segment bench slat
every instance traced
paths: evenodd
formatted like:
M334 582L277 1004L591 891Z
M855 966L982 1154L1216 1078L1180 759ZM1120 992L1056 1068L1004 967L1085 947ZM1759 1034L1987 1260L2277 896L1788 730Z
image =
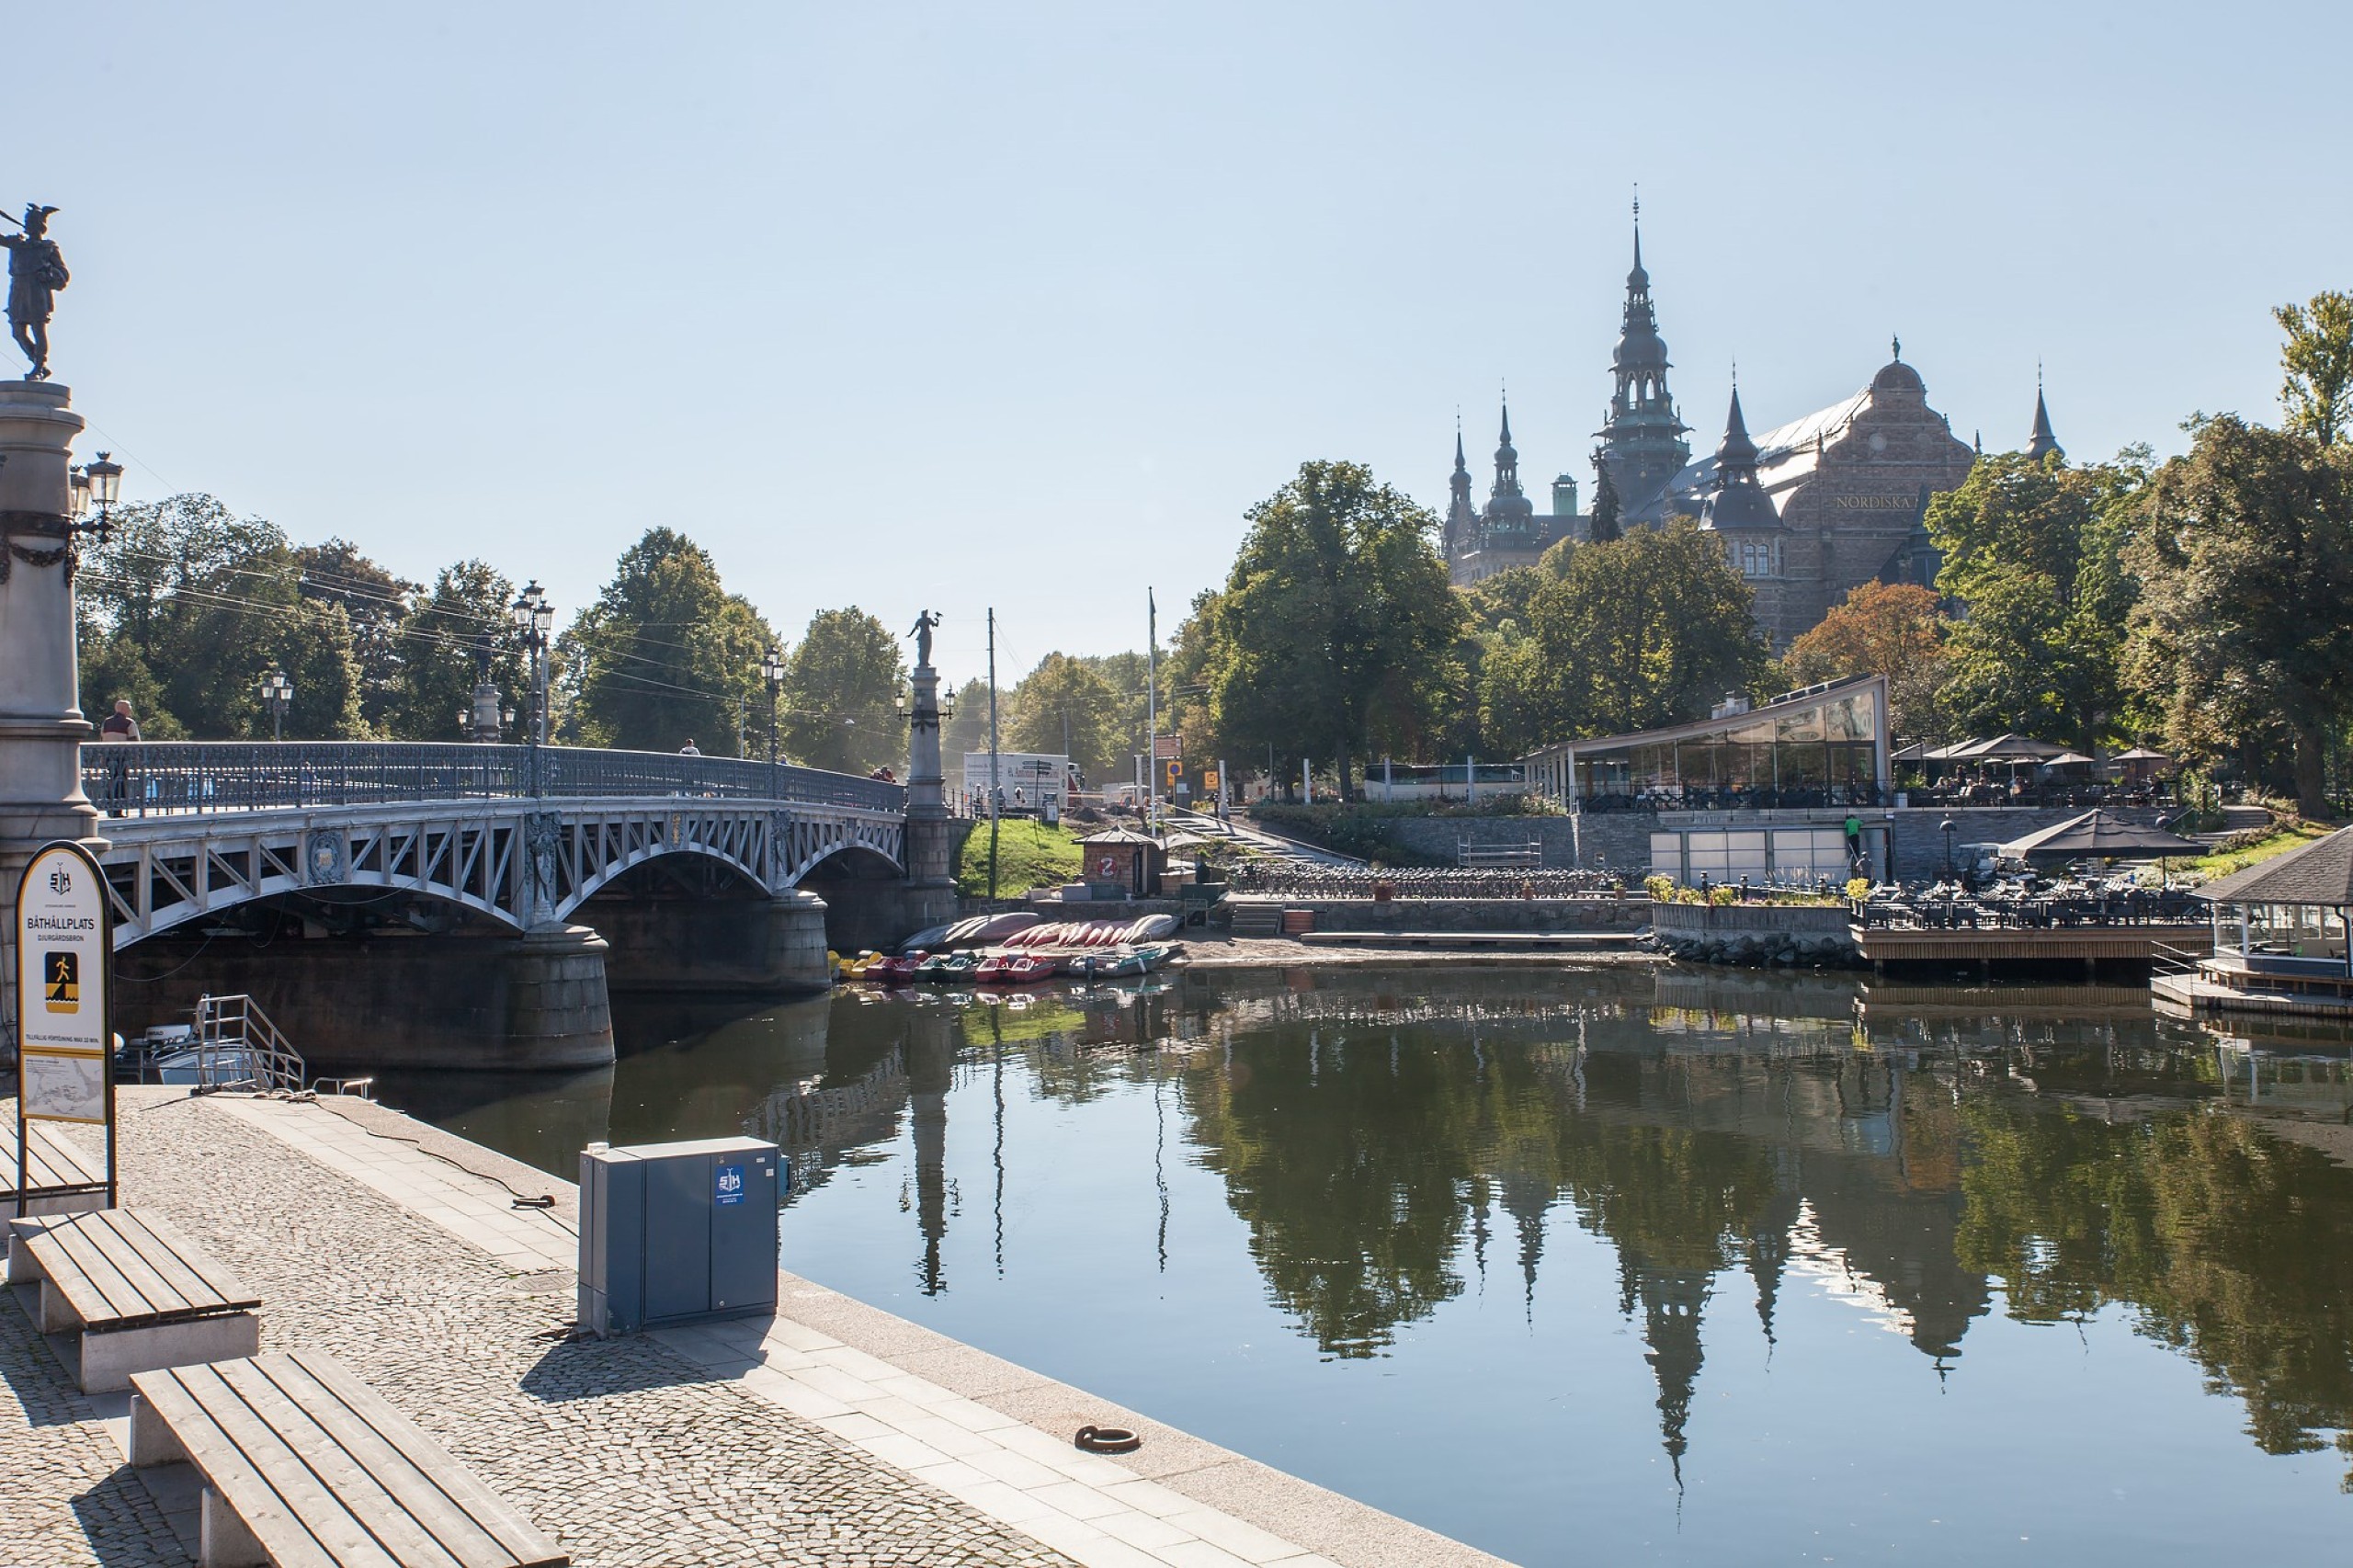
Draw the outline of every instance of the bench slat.
M92 1163L76 1147L42 1124L36 1121L28 1126L29 1168L23 1173L29 1189L104 1186L106 1178L102 1162ZM12 1115L0 1123L0 1182L16 1183L20 1179L15 1120ZM14 1186L0 1186L0 1194L13 1198L17 1188Z
M210 1298L212 1304L229 1308L258 1307L260 1300L240 1278L151 1210L118 1210L125 1239L138 1251L138 1255L171 1280L184 1277L195 1282L196 1291Z
M26 1244L84 1324L103 1331L151 1322L258 1307L259 1300L237 1279L165 1224L137 1210L108 1210L72 1216L51 1221Z
M431 1483L403 1458L356 1449L339 1403L317 1391L314 1381L287 1358L280 1356L216 1365L224 1383L245 1402L288 1461L306 1468L371 1543L404 1568L466 1568L466 1559L442 1543L441 1531L418 1514L414 1496ZM467 1546L487 1544L478 1534Z
M339 1568L333 1557L296 1519L286 1502L246 1458L239 1442L214 1415L214 1405L234 1403L209 1364L132 1374L132 1385L188 1453L191 1462L267 1551L278 1568Z
M405 1568L400 1558L373 1537L327 1483L280 1437L227 1373L241 1364L233 1361L181 1369L184 1383L195 1391L224 1442L233 1447L243 1475L232 1482L213 1473L205 1457L188 1444L192 1462L203 1470L279 1568L289 1568L294 1561L313 1562L337 1568ZM429 1559L418 1568L447 1568Z
M142 1256L136 1244L137 1227L126 1218L74 1227L72 1233L77 1240L87 1242L125 1281L137 1290L153 1315L212 1304L215 1295L183 1269L181 1278L172 1278Z
M133 1375L133 1386L187 1448L191 1460L283 1568L563 1568L571 1560L504 1499L329 1355L284 1353Z
M137 1320L156 1315L151 1304L81 1231L77 1222L91 1216L74 1215L52 1222L26 1243L39 1266L85 1324L108 1324L120 1320Z
M366 1437L354 1436L357 1442L380 1444L415 1470L495 1554L464 1557L468 1564L480 1562L527 1568L560 1568L571 1559L519 1511L375 1391L328 1355L296 1352L282 1358L317 1385L322 1396L335 1398ZM261 1358L273 1364L281 1358ZM445 1543L459 1538L444 1536Z

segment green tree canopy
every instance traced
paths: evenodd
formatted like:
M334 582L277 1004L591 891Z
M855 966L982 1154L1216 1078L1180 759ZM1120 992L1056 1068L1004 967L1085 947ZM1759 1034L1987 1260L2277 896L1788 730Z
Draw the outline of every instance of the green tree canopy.
M1115 768L1115 747L1120 744L1123 702L1109 682L1086 662L1058 652L1051 653L1009 694L1010 722L1002 738L1006 750L1068 755L1088 779L1100 780Z
M2131 676L2161 718L2169 742L2186 756L2213 757L2236 750L2288 777L2305 813L2326 815L2324 763L2326 742L2353 714L2353 450L2222 415L2193 421L2191 451L2162 467L2148 490L2130 562L2146 587L2132 619Z
M899 642L877 618L853 607L817 612L788 661L783 698L788 709L783 723L786 748L795 760L815 767L862 774L885 766L900 769L908 752L904 721L894 703L905 682Z
M1931 500L1925 524L1945 561L1937 585L1967 607L1946 643L1948 675L1939 701L1956 731L1986 734L2015 731L2091 749L2120 724L2126 701L2121 673L2123 628L2139 589L2120 560L2135 498L2146 477L2146 451L2136 449L2111 464L2070 466L2057 453L2038 461L2020 453L1988 454L1978 460L1960 488Z
M668 528L654 528L620 557L613 578L563 635L559 663L571 691L564 737L579 744L674 752L690 739L706 754L734 753L739 731L748 735L766 712L759 671L762 656L779 640L750 603L726 591L710 554L685 536Z
M103 713L117 697L130 697L140 710L142 732L159 739L179 733L200 740L267 736L272 726L258 692L262 676L274 668L285 671L297 690L284 730L289 738L363 738L369 733L358 702L360 680L351 624L341 605L302 600L297 555L281 530L263 518L241 518L212 496L192 494L116 509L110 540L93 549L77 581L85 710Z
M2274 316L2285 334L2282 350L2283 384L2281 397L2288 430L2310 437L2324 447L2333 445L2348 433L2348 415L2353 415L2353 294L2325 290L2313 296L2307 305L2288 304L2274 308Z
M400 668L404 651L399 631L423 585L402 579L341 538L331 538L322 544L301 546L293 551L301 594L308 601L340 606L352 631L353 655L358 667L360 716L370 733L387 733L393 710L401 701ZM403 731L403 738L424 738Z
M528 666L507 618L516 585L486 562L477 559L460 562L442 569L399 627L396 687L391 708L391 733L403 739L450 741L468 738L471 729L457 717L461 710L470 711L480 663L486 657L488 679L500 689L503 706L517 712L518 727L529 710Z
M1724 692L1750 690L1767 667L1766 648L1753 626L1751 592L1714 539L1681 521L1576 547L1563 553L1557 574L1529 597L1526 624L1498 638L1488 653L1480 698L1486 745L1514 756L1562 738L1641 730L1699 716Z
M1250 528L1211 614L1202 664L1217 742L1241 756L1272 745L1280 756L1337 759L1344 791L1350 789L1348 762L1385 746L1412 756L1435 724L1434 703L1462 615L1436 545L1436 517L1351 462L1309 462L1295 479L1249 513Z

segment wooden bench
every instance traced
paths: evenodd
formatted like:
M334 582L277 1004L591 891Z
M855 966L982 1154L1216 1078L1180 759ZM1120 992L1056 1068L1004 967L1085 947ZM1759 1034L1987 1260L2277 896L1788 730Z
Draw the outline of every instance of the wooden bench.
M203 1479L199 1517L199 1565L209 1568L561 1568L572 1560L521 1514L329 1355L299 1352L140 1372L133 1378L129 1456L134 1467L188 1461Z
M78 1335L77 1379L85 1393L122 1391L133 1371L250 1355L258 1351L257 1299L242 1282L162 1220L140 1210L115 1209L62 1217L11 1221L10 1279L15 1286L39 1285L38 1324L42 1333Z
M38 1121L29 1123L27 1144L30 1156L20 1168L15 1116L12 1111L0 1119L0 1217L15 1217L20 1180L24 1191L36 1195L26 1199L27 1216L85 1212L106 1206L107 1174L102 1160L93 1160L49 1127Z

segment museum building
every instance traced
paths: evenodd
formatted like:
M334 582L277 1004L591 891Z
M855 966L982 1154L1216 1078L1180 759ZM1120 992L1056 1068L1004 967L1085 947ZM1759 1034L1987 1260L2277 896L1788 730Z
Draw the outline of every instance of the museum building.
M1925 383L1894 344L1891 358L1855 395L1751 438L1736 386L1714 454L1694 462L1668 384L1669 362L1636 232L1620 339L1612 357L1613 392L1596 450L1597 488L1615 500L1621 527L1654 526L1681 517L1722 538L1727 556L1754 589L1757 627L1778 652L1817 623L1857 585L1872 581L1934 584L1939 563L1923 522L1930 497L1960 486L1978 454L1928 403ZM1521 486L1506 409L1488 501L1477 506L1460 432L1442 538L1452 583L1463 587L1511 567L1531 565L1557 541L1592 538L1593 514L1578 511L1576 482L1566 473L1552 482L1552 513L1540 516ZM2039 385L2029 455L2040 457L2057 449Z

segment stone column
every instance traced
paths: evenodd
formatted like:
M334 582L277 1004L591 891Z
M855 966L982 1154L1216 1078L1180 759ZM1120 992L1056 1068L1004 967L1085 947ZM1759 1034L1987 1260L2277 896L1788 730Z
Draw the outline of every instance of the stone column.
M777 988L796 991L824 991L833 983L827 960L826 903L813 893L796 889L774 899L769 905L768 973Z
M506 959L506 1021L504 1060L482 1062L481 1066L522 1069L579 1068L611 1064L616 1057L605 966L608 943L587 926L550 924L528 931Z
M938 677L935 667L922 663L911 672L910 747L904 847L907 929L917 930L955 918L958 894L949 858L955 841L945 800L940 743L941 724L938 700Z
M85 425L70 409L70 390L57 382L0 381L0 1060L14 1059L17 960L11 939L17 881L31 856L44 843L60 839L96 840L97 812L80 785L79 744L94 731L79 709L71 538L66 530L72 441Z

